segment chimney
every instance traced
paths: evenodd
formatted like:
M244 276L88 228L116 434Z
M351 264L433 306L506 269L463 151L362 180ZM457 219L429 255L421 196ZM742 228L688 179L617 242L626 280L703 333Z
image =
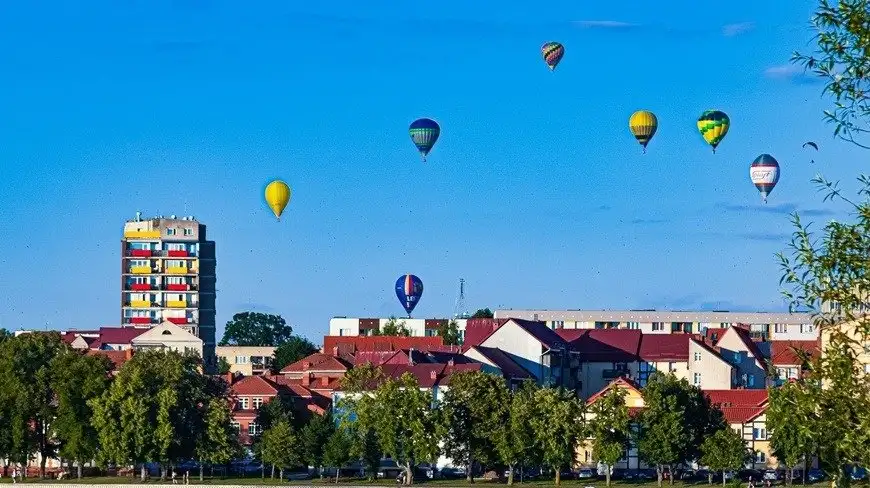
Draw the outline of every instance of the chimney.
M334 357L338 357L339 353L339 349L338 346L334 346L332 349L332 354Z
M302 363L302 367L303 371L307 371L310 367L310 362L308 361L303 361Z
M303 373L302 380L302 385L306 387L310 386L311 377L309 373Z
M449 359L447 364L449 367L453 367L455 363L453 358L452 358L450 359Z
M133 350L132 347L130 347L125 350L125 360L129 360L131 359L133 354Z
M321 385L325 387L326 386L328 386L329 382L329 378L324 376L324 377L321 378Z
M226 374L226 378L225 378L228 384L231 385L233 384L234 377L232 372L227 372Z
M408 353L409 359L409 365L412 366L414 365L414 349L412 346L409 350L409 355Z
M432 380L436 380L437 378L437 372L436 370L432 370L430 373L430 377Z

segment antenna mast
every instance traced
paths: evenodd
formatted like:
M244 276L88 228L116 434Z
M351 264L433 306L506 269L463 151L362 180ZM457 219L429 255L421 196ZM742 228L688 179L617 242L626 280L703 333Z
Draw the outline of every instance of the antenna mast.
M459 280L459 294L455 304L453 317L454 319L463 318L468 318L469 314L466 308L465 299L465 293L464 289L465 285L465 281L462 277Z

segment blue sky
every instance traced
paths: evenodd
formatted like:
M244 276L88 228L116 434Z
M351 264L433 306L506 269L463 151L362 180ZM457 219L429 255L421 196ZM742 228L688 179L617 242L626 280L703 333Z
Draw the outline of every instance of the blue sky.
M123 222L138 210L147 215L192 214L207 225L218 252L218 325L245 309L281 313L298 331L319 342L332 315L385 316L402 312L392 286L401 273L420 275L426 287L415 317L450 315L461 277L466 279L469 308L723 308L735 310L782 310L774 252L785 249L791 210L807 211L817 223L843 215L841 206L823 203L809 180L818 170L854 189L862 153L832 138L832 128L822 122L821 86L787 65L792 50L810 48L807 23L815 2L599 2L591 6L568 1L532 2L383 2L237 2L216 0L51 2L33 0L0 5L0 186L0 326L8 328L86 328L119 323L119 243ZM782 167L782 177L765 208L747 175L750 162L763 151L775 155ZM734 125L714 156L694 127L698 114L714 107L728 112ZM438 119L443 132L426 165L420 162L406 129L418 116ZM627 129L627 117L638 108L656 112L660 128L644 156ZM289 183L295 192L283 220L277 224L261 198L264 185L276 175ZM548 39L563 42L567 53L555 73L548 72L538 49ZM817 156L800 147L807 139L820 143Z

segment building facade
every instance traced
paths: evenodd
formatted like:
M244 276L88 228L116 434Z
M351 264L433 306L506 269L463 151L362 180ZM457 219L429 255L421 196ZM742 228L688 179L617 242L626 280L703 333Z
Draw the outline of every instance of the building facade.
M736 324L748 325L752 338L766 340L815 340L819 335L809 313L744 312L718 311L714 312L684 311L631 310L627 311L610 310L521 310L505 309L494 311L495 319L504 319L513 318L545 322L551 329L635 329L640 330L645 334L667 334L676 333L705 334L708 329L727 328Z
M210 369L216 365L215 348L215 306L216 266L215 243L206 239L206 226L191 217L178 217L142 219L137 212L136 218L125 223L121 249L121 325L126 326L154 326L168 320L203 340L203 362Z
M218 358L223 358L230 366L229 372L246 376L257 375L269 373L276 348L271 346L216 346L216 354Z
M329 336L374 336L376 330L382 330L392 318L359 318L335 317L330 319ZM395 318L397 326L403 324L409 330L411 337L432 337L436 336L439 328L452 320L456 322L460 337L460 340L464 339L467 319L421 319Z

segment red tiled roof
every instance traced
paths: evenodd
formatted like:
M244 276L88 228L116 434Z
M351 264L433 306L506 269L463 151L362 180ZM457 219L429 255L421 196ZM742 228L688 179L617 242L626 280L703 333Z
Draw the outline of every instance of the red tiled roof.
M358 351L354 356L354 366L365 364L369 364L378 365L382 364L394 356L398 352L394 351Z
M236 396L274 396L278 394L278 390L274 384L261 376L246 376L234 383L231 387L232 394Z
M750 422L766 411L766 406L762 407L730 407L720 408L727 423L732 424L740 424Z
M650 362L665 361L688 361L689 355L689 343L692 337L687 334L646 334L642 336L639 351L639 355L642 360Z
M300 379L292 379L278 375L270 375L265 377L271 382L286 389L295 396L303 398L310 398L313 396L311 391L302 385Z
M543 322L539 321L531 321L519 319L509 319L520 327L549 349L557 349L563 347L567 342L558 335Z
M287 366L281 370L281 373L287 373L307 371L311 371L346 372L351 366L343 360L327 354L319 353L314 353Z
M642 336L642 331L635 329L589 329L579 337L571 343L572 348L581 354L581 361L598 362L631 362L637 360Z
M804 362L797 352L798 350L815 357L819 350L819 341L815 340L813 341L770 341L771 353L771 361L773 365L788 366L796 366L800 365Z
M102 344L130 344L133 339L151 329L147 328L124 327L101 327L99 331L99 342Z
M99 330L76 330L72 331L68 331L62 334L61 338L65 343L70 344L79 336L83 336L83 339L90 344L99 334Z
M126 350L122 351L110 350L105 351L101 350L87 350L85 354L93 356L98 355L106 356L110 361L112 363L113 371L118 371L130 358L133 352L132 350L128 351Z
M704 335L711 344L715 345L718 340L722 338L723 334L727 332L728 328L722 328L708 327L705 331Z
M740 324L737 326L733 326L728 329L737 334L749 352L759 363L763 369L767 370L767 361L759 349L756 343L752 340L751 335L748 329L739 326Z
M499 319L477 318L475 319L468 319L466 323L465 334L463 344L463 351L471 347L478 346L496 330L506 323L508 319Z
M442 338L437 336L427 337L370 336L324 336L324 351L334 351L337 346L339 353L354 354L359 351L393 351L401 349L411 349L424 350L435 349L442 350L444 346Z
M505 377L513 379L530 379L535 377L524 368L513 360L508 354L501 350L496 348L491 348L480 346L475 346L474 349L500 369Z
M709 398L712 405L717 405L723 408L734 407L751 407L755 408L765 405L768 399L768 391L765 389L732 389L728 390L703 390L704 394Z
M622 385L642 395L639 385L630 379L625 377L618 377L610 382L608 385L588 398L586 402L589 406L611 389L618 385Z

